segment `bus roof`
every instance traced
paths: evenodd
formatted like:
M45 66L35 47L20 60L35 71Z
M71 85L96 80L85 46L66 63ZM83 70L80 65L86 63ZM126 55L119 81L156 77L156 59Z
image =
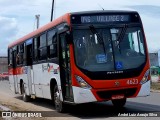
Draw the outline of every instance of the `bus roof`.
M10 44L9 44L8 48L10 48L16 45L24 42L24 41L29 39L49 29L50 29L55 26L63 22L68 22L66 23L70 24L70 15L71 14L67 13L66 14L49 23L38 29L30 33L19 39L15 41Z
M95 14L99 13L97 14L110 13L123 13L121 14L126 13L139 13L137 11L123 10L98 10L94 11L88 11L78 12L74 12L70 14L73 15L79 15L84 14L82 15L87 14Z

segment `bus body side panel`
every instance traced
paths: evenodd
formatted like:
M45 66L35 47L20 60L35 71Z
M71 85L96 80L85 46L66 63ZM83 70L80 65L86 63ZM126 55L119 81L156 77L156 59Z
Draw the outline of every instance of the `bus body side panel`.
M9 70L9 80L10 88L16 95L18 92L18 81L16 73L17 71L15 69L11 68Z
M60 76L59 69L59 65L52 63L41 63L43 64L39 64L33 65L33 69L34 73L33 74L35 89L36 96L39 97L50 99L51 99L50 88L50 81L53 79L55 79L57 83L59 89L61 92ZM62 97L62 92L61 95Z
M151 95L150 94L150 80L146 82L147 83L142 84L139 92L137 96L138 97L142 97Z
M33 65L33 72L34 70L33 76L35 88L35 93L36 97L42 97L43 99L43 95L41 81L43 75L42 74L42 64L36 64L38 65Z
M17 70L15 70L14 73L13 77L14 81L15 89L15 93L17 94L19 90L18 89L18 81Z
M27 95L30 95L29 91L28 82L28 78L27 71L28 73L27 69L28 71L27 66L23 66L25 67L17 67L16 70L16 77L18 85L18 89L19 95L21 93L20 90L20 81L22 80L24 85L25 91Z
M36 93L35 93L35 85L34 85L34 71L33 71L33 67L32 67L32 69L31 69L31 91L33 92L30 94L35 95ZM32 65L33 66L33 65Z
M13 72L13 68L9 68L9 81L10 89L15 93L16 93L15 89L15 85Z
M10 89L11 90L14 92L15 92L14 81L13 75L9 75L9 79Z
M55 79L57 83L59 89L60 91L60 85L61 87L60 80L59 65L58 65L54 63L43 63L42 66L43 66L42 70L43 68L42 75L43 73L42 82L42 88L44 96L44 98L51 99L51 96L50 91L51 93L50 88L50 81L53 79ZM44 68L48 67L47 68L47 69ZM51 87L53 87L52 85Z
M81 103L96 102L97 100L91 90L87 89L85 89L78 87L74 86L72 87L74 96L74 102L78 104Z
M31 81L29 79L31 78L29 78L31 70L30 72L30 66L26 66L25 67L24 66L25 72L22 76L24 83L25 91L27 95L31 95L30 89L31 85L30 87Z

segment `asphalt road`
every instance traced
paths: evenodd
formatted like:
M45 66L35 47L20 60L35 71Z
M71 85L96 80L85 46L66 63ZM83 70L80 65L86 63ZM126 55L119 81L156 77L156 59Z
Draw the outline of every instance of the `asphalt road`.
M160 117L160 93L157 93L151 92L151 95L147 97L143 97L137 98L128 99L126 104L124 108L120 109L115 108L110 101L106 102L96 103L83 104L74 106L68 106L66 113L60 114L58 115L62 116L78 118L83 119L89 119L87 118L96 119L101 119L99 118L105 119L110 118L112 115L112 119L118 119L118 117L117 117L119 113L141 113L143 114L148 113L152 113L159 114ZM49 109L50 110L54 110L51 112L55 112L55 111L52 105L51 106L52 102L51 100L44 99L40 99L40 98L31 102L31 104ZM13 97L14 98L21 100L21 96L19 95L15 95L9 89L8 81L0 81L0 91ZM133 119L133 117L126 117L123 119ZM150 118L152 119L156 119L158 120L160 118L154 117Z

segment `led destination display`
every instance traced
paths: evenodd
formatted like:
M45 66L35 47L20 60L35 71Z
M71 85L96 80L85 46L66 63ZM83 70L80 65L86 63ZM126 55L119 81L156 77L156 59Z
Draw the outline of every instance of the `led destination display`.
M129 15L98 15L96 16L81 16L81 23L102 23L117 22L127 22L131 19L129 19Z

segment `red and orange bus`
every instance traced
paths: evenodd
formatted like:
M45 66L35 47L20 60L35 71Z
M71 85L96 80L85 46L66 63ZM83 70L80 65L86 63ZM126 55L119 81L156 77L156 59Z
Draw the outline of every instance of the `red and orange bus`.
M10 44L8 48L9 68L9 78L11 90L12 90L16 93L22 94L24 101L28 101L32 98L41 97L41 98L52 99L58 112L62 112L65 108L65 103L74 104L105 101L112 100L113 105L120 107L124 106L127 98L131 98L141 96L148 96L150 93L149 59L147 45L142 23L142 22L138 13L134 11L90 11L86 12L82 12L68 13L40 28L17 40Z

